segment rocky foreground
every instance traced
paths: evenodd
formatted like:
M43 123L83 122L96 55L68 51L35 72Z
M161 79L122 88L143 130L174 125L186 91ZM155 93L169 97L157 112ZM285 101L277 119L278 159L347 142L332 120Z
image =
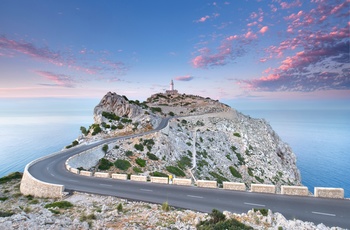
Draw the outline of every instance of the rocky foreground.
M335 227L329 228L322 224L316 225L312 223L298 220L287 220L279 213L273 213L269 210L252 210L247 213L237 214L227 212L223 212L226 222L222 219L221 212L214 216L210 214L172 208L165 204L161 205L141 202L134 202L114 197L79 193L75 193L66 197L60 201L51 199L43 199L26 196L21 195L19 190L20 180L20 176L14 179L4 180L0 180L0 229L89 229L174 229L212 229L206 228L205 223L212 223L216 217L218 224L232 222L239 224L239 229L317 229L321 230L332 229L342 229Z

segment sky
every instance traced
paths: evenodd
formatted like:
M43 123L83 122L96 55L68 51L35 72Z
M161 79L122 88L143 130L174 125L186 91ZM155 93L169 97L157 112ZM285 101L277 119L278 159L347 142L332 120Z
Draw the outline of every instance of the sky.
M100 98L109 91L115 92L133 99L144 100L152 94L164 91L169 88L170 80L174 80L175 87L180 93L193 94L225 101L258 102L275 100L281 102L291 100L298 102L309 101L345 102L349 105L350 93L350 15L350 0L270 0L234 0L230 1L182 0L75 1L67 0L56 1L38 0L1 0L0 5L0 98Z

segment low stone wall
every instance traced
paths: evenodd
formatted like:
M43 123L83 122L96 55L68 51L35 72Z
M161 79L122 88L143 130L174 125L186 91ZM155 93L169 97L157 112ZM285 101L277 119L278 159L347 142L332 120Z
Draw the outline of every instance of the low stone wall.
M80 172L78 169L74 168L70 168L70 172L71 172L75 174L79 174Z
M197 180L197 185L198 187L213 188L217 188L217 181L201 180Z
M127 174L111 174L111 176L113 179L126 180L127 180Z
M109 173L95 172L94 175L94 177L103 178L110 178L110 174Z
M303 196L308 196L309 192L307 187L305 186L281 186L281 194L286 195Z
M151 182L153 183L168 184L168 180L169 181L167 177L150 177Z
M92 176L92 172L88 171L81 170L80 173L80 175L85 176L90 176L88 177Z
M132 181L136 181L147 182L147 177L145 176L131 175L130 180Z
M30 195L35 197L46 198L62 198L64 189L64 185L53 184L44 182L39 180L35 178L30 174L28 170L30 166L38 162L43 159L44 159L49 156L47 156L33 161L26 165L21 182L20 187L20 191L24 196Z
M227 182L223 182L223 189L231 190L242 191L246 191L246 187L244 183Z
M191 179L190 179L174 178L173 180L173 184L176 185L191 186L192 182Z
M259 184L251 184L251 192L266 193L276 193L276 189L275 185Z
M331 188L319 187L315 187L314 190L314 195L315 197L332 198L336 198L343 199L344 197L344 189L340 188Z

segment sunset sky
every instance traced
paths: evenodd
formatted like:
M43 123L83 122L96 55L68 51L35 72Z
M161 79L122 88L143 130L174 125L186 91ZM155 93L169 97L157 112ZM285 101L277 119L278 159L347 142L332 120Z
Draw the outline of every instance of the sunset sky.
M47 97L70 98L100 98L108 91L126 95L130 98L144 100L153 93L162 92L168 88L171 78L180 93L194 94L221 100L329 100L348 101L350 97L350 61L349 54L350 0L290 0L235 0L229 1L183 0L71 1L19 1L1 0L0 5L0 98L43 98Z

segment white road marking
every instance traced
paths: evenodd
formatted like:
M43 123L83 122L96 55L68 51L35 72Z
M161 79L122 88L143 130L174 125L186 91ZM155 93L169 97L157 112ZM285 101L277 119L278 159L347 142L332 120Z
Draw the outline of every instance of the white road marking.
M99 184L102 186L107 186L112 187L112 185L106 184Z
M75 182L79 182L78 181L70 179L69 180L70 181Z
M189 197L202 199L204 197L191 195L186 195Z
M51 176L55 177L55 176L52 172L51 174L50 172Z
M139 189L142 191L152 192L154 190L144 189Z
M317 212L311 212L314 214L323 215L327 216L331 216L335 217L337 215L329 213Z
M247 205L256 206L265 207L265 205L261 204L251 203L245 202L243 203Z

